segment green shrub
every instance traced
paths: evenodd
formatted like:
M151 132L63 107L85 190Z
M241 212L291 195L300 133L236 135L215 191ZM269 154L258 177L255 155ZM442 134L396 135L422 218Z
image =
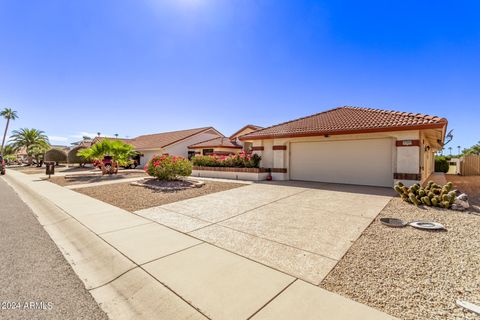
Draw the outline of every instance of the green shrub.
M155 156L146 164L144 169L147 174L151 176L155 177L160 180L175 180L180 177L187 176L191 175L192 171L192 163L188 160L182 157L163 155L159 156Z
M222 155L200 156L196 156L192 158L192 162L194 166L213 167L234 167L245 168L243 167L252 168L258 168L260 163L261 157L256 154L252 155L248 154L242 151L241 153L233 155Z
M435 159L435 172L444 172L444 173L448 172L449 168L449 160L447 157L443 156L437 156Z

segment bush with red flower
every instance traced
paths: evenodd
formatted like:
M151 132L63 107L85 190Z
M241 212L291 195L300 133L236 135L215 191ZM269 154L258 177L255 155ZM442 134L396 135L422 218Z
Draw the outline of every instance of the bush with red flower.
M145 166L144 171L149 175L155 177L160 180L176 180L180 177L189 176L192 172L192 164L189 160L179 156L157 155L152 158Z
M215 155L215 154L207 156L196 156L192 158L192 162L194 166L215 167L221 167L258 168L260 163L261 157L256 154L252 154L242 151L241 153L232 155Z

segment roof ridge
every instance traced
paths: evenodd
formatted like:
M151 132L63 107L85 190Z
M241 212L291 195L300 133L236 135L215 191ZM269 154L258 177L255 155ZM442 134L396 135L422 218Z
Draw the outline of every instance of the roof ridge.
M287 121L274 125L257 130L255 132L251 132L254 133L258 133L265 130L275 127L283 125L297 121L310 118L313 117L318 116L318 115L334 111L340 109L345 108L349 108L347 107L349 106L345 106L341 107L338 107L330 109L314 114L307 116L302 117L288 121ZM250 133L240 136L241 137L249 135ZM348 107L350 108L352 108L352 107Z
M360 110L377 112L394 114L398 115L402 115L419 118L420 119L429 118L434 119L445 120L447 119L434 115L429 115L421 113L405 112L393 110L385 109L370 108L353 106L345 106L340 108L347 108L356 110Z
M155 133L150 134L140 135L134 138L135 139L139 138L140 137L145 137L162 134L168 134L178 132L190 131L194 130L198 130L202 131L208 129L213 128L212 126L208 126L206 127L193 128L189 129L177 130L163 132Z

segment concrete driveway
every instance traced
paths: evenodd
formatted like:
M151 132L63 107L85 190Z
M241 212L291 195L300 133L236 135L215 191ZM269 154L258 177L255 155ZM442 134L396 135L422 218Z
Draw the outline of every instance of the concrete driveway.
M285 182L258 183L239 188L138 211L139 215L210 243L316 285L318 285L388 202L393 194L391 189L372 187L289 181Z

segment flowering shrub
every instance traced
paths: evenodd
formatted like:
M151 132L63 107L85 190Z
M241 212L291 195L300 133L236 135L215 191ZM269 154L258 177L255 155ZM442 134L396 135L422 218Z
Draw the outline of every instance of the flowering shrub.
M192 171L192 166L191 162L184 158L175 156L162 155L160 156L155 156L145 165L144 169L147 174L151 176L155 177L160 180L175 180L182 176L187 176L191 175Z
M256 154L251 155L243 151L241 153L234 155L222 155L200 156L196 156L192 158L192 162L194 166L217 167L237 167L244 168L242 167L253 168L258 168L260 163L261 157Z

